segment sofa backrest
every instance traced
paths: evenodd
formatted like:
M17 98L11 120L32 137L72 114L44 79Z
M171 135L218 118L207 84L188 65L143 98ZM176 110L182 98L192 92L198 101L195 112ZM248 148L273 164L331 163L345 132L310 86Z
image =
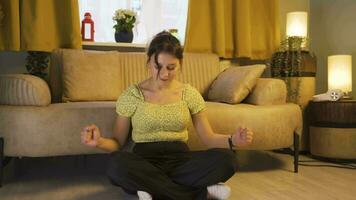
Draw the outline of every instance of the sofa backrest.
M216 77L222 70L219 64L219 59L217 55L213 54L185 53L184 56L181 72L178 76L178 79L185 83L188 83L197 88L200 93L206 98L210 85ZM146 65L147 58L145 53L141 52L134 53L130 52L117 52L118 60L118 64L112 67L120 67L122 74L116 76L120 79L124 89L130 85L141 81L148 77L149 75ZM74 50L68 49L58 49L52 53L50 69L49 70L49 85L51 90L52 102L55 103L62 102L63 83L62 70L63 63L67 60L62 57L69 54L82 54L84 52L93 56L104 53L105 51Z

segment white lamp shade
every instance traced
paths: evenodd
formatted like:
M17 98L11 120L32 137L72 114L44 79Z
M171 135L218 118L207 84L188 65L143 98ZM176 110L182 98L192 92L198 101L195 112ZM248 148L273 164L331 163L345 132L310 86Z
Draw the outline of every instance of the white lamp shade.
M286 35L290 37L293 36L303 37L307 37L307 24L308 16L307 12L291 12L287 13L287 20L286 31Z
M341 89L343 92L347 93L352 91L352 56L350 55L331 55L333 56L328 56L328 89Z

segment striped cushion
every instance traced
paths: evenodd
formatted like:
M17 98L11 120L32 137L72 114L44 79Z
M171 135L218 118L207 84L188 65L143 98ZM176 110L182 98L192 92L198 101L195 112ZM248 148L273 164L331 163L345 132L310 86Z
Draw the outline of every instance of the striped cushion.
M31 75L19 74L5 74L0 76L0 104L5 105L15 105L38 106L48 106L51 102L51 98L50 91L46 82L40 78Z

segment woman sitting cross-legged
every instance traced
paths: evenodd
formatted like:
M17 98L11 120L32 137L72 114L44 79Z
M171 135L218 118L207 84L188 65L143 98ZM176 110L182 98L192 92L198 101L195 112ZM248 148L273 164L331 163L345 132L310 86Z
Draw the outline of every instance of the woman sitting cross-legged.
M253 132L246 128L239 128L231 135L226 135L214 133L207 119L205 112L206 107L203 98L197 90L188 84L181 83L175 78L181 67L183 56L183 50L178 40L168 32L161 32L154 37L149 46L147 54L148 58L147 64L151 72L151 77L126 89L117 100L116 108L117 116L112 138L102 138L99 128L95 125L86 126L81 133L82 143L111 152L112 159L109 164L108 176L112 184L119 186L126 192L137 194L140 200L149 199L176 200L226 199L230 196L230 189L227 185L221 184L234 175L236 168L236 156L229 148L233 146L241 147L249 145L253 138ZM210 149L201 151L190 151L186 143L188 136L187 127L191 119L199 137ZM124 145L129 134L130 126L132 126L132 138L135 144L132 152L119 151L120 146Z

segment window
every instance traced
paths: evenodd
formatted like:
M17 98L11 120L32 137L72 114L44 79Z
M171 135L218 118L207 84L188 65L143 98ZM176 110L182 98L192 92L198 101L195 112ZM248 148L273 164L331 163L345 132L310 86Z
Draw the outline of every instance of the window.
M184 42L186 26L188 5L188 0L107 0L103 1L97 0L79 0L80 20L83 20L85 12L90 12L94 23L94 30L95 28L94 38L95 42L115 42L114 34L115 30L113 28L114 22L112 19L116 9L130 9L137 12L137 21L133 31L134 33L134 38L133 43L140 44L146 44L154 35L163 30L174 29L178 29L178 36L182 44Z

